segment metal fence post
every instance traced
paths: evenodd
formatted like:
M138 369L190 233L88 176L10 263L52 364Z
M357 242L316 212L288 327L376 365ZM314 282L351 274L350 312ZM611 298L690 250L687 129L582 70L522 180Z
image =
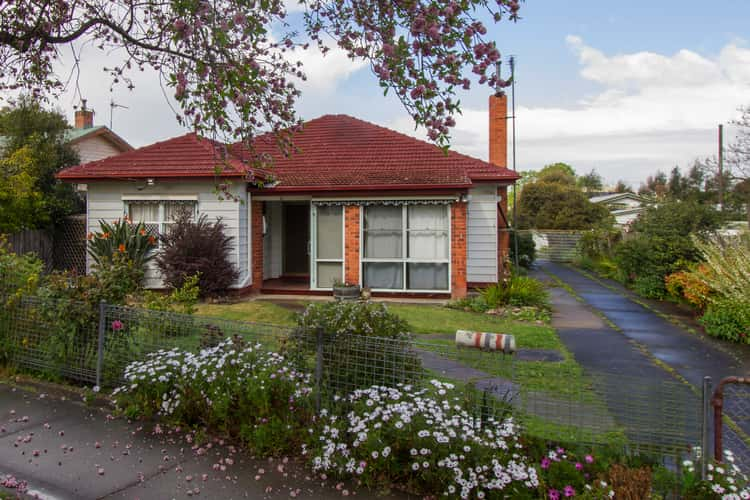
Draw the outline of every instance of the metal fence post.
M106 330L105 321L106 323L106 304L105 300L101 300L99 304L99 314L98 335L97 354L96 377L96 385L99 389L102 383L102 372L104 352L104 341Z
M316 410L319 414L321 407L322 374L323 370L323 332L322 328L318 328L316 334L316 363L315 372L316 394L315 400Z
M711 403L712 391L712 380L710 376L703 377L702 396L702 414L701 437L701 479L705 481L707 474L707 467L711 459L712 452L711 433L711 415L712 407Z

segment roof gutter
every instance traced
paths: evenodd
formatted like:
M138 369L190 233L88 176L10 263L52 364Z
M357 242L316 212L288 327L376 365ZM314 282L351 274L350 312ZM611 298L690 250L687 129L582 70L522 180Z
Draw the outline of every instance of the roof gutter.
M382 184L360 185L349 185L335 186L331 185L323 186L282 186L259 188L252 186L248 186L248 191L258 193L283 193L326 192L336 193L345 192L378 191L403 191L407 190L428 191L463 190L470 188L472 184Z

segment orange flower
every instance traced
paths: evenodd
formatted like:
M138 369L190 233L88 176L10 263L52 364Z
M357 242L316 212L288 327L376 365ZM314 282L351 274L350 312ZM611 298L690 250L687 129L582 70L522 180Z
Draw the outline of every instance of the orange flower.
M154 245L156 242L156 238L155 240L154 236L149 236L148 238L148 242L152 245Z
M87 240L92 240L94 238L94 234L90 232L87 235Z
M120 244L118 247L118 251L121 253L124 253L126 248L124 244Z
M146 234L146 230L142 228L139 232L139 233L141 236L145 236Z
M101 237L104 239L108 239L110 237L110 233L108 232L104 232Z

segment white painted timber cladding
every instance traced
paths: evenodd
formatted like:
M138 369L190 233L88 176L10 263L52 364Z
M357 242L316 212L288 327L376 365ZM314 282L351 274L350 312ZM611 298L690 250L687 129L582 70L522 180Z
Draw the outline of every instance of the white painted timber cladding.
M469 190L470 198L468 205L467 220L467 282L497 282L497 258L498 230L497 226L498 208L497 184L479 185Z
M123 152L110 142L103 138L98 136L84 138L72 146L78 152L81 164L102 159L122 153Z
M145 182L93 182L88 184L87 197L88 212L87 217L87 231L100 231L99 221L103 219L110 222L125 216L125 204L123 196L135 199L140 196L149 197L164 195L175 197L184 196L189 200L197 196L198 202L197 210L199 215L206 214L209 220L222 219L226 234L232 237L234 246L232 252L233 262L240 271L240 277L235 286L244 286L248 279L248 243L249 225L247 219L247 206L249 202L244 183L238 181L230 188L233 194L247 201L243 203L231 200L219 200L215 191L214 181L186 181L170 182L157 180L155 186L145 186ZM152 263L147 270L144 284L145 288L163 288L163 281ZM91 265L91 258L87 255L87 270Z

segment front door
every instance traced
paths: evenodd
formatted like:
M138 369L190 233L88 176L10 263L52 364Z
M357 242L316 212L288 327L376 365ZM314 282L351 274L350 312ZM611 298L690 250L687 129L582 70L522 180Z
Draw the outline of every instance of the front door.
M309 204L285 204L283 206L284 215L283 262L283 274L286 276L297 276L301 277L308 276L310 271L309 258L310 224L310 208Z

